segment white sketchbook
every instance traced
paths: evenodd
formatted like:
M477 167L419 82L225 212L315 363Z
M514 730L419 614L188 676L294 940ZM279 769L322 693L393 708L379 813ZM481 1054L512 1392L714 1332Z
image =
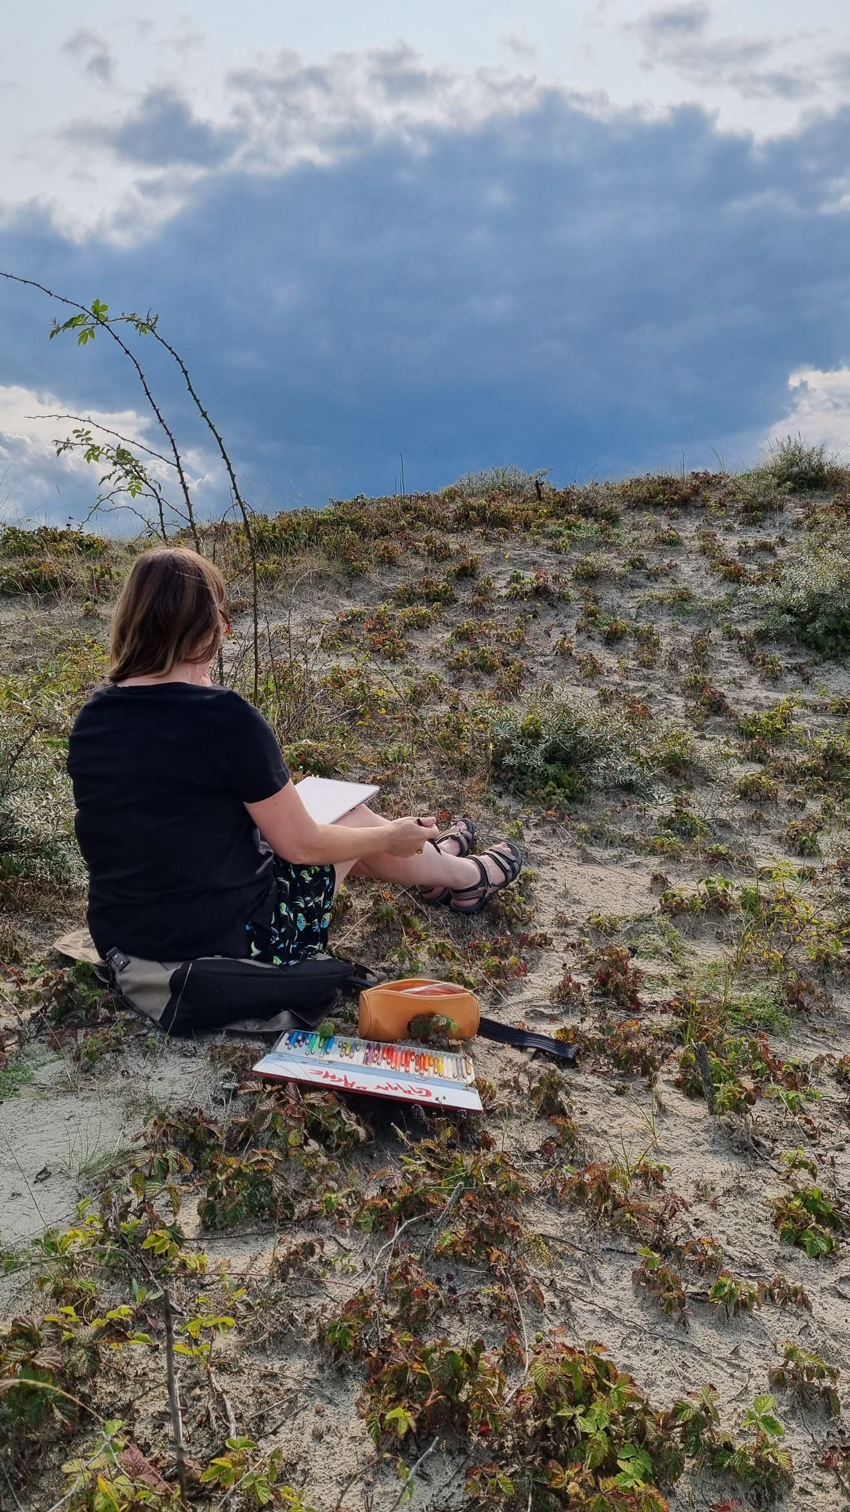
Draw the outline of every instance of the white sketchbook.
M333 824L360 805L370 803L380 792L379 786L308 776L295 785L298 794L313 819L319 824Z

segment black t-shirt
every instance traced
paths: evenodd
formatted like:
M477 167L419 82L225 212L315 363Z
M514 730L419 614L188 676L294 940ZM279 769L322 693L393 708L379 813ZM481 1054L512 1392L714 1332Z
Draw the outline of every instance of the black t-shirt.
M75 831L90 874L88 923L101 956L114 947L149 960L186 960L212 954L240 957L247 955L246 927L251 920L268 925L274 900L273 853L252 822L243 804L272 797L290 778L272 730L259 711L232 690L183 683L105 687L96 690L77 716L70 738L68 760L76 804Z

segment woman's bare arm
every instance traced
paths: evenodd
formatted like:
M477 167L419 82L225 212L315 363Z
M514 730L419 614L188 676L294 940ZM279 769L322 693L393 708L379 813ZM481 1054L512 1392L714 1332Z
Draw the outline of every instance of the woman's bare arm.
M412 856L421 852L426 842L437 837L439 832L432 818L424 819L421 824L414 818L403 818L379 827L360 828L316 823L304 806L294 784L290 782L271 797L256 803L245 803L246 810L264 838L280 858L295 864L318 865L350 862L383 852L398 856Z

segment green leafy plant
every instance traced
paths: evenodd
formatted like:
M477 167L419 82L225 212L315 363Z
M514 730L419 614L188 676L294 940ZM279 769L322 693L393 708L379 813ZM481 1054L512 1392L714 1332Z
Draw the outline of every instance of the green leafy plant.
M641 1264L632 1271L633 1283L641 1287L656 1300L658 1305L666 1315L675 1317L678 1322L687 1324L687 1299L682 1279L678 1272L664 1261L661 1255L649 1247L640 1246L638 1250L641 1260Z
M154 1512L178 1512L184 1503L179 1487L167 1481L130 1445L123 1422L117 1418L102 1424L102 1438L93 1453L67 1461L62 1468L69 1481L69 1489L64 1500L68 1501L73 1512L140 1512L141 1508Z
M583 1044L606 1065L624 1073L654 1078L670 1051L670 1039L663 1026L636 1018L614 1020L606 1017L600 1022L598 1032L584 1035Z
M638 509L660 508L672 512L692 506L701 500L706 489L712 481L712 475L706 472L692 472L687 475L652 475L631 479L617 485L617 492L627 507Z
M624 1007L634 1010L640 1006L639 990L643 981L643 972L634 964L629 948L611 944L596 952L588 952L587 963L591 973L592 984L599 993Z
M834 526L829 532L807 541L799 552L787 562L781 579L753 591L765 631L798 640L826 656L842 656L850 643L850 535L846 526Z
M526 1380L516 1392L509 1413L503 1415L498 1435L488 1434L491 1459L473 1469L466 1485L475 1506L517 1512L552 1512L564 1504L585 1512L603 1508L626 1512L662 1512L668 1506L661 1487L678 1480L685 1462L682 1433L673 1413L658 1413L630 1376L618 1369L598 1343L580 1348L567 1344L557 1333L536 1344Z
M558 573L551 573L541 567L537 567L529 575L518 569L511 572L506 592L508 599L539 599L557 601L569 601L571 596L566 580Z
M804 1249L811 1258L819 1258L832 1252L835 1248L836 1238L850 1228L850 1219L816 1186L797 1187L792 1193L779 1196L773 1203L773 1221L783 1241Z
M814 818L793 820L786 828L784 838L787 847L797 854L808 857L819 857L821 853L820 840L820 827Z
M764 1033L731 1035L716 1032L705 1037L709 1071L714 1089L715 1107L718 1112L742 1112L761 1097L778 1096L793 1100L813 1095L809 1069L792 1060L785 1060L772 1050ZM705 1089L694 1049L689 1044L681 1053L679 1059L680 1072L679 1083L689 1096L705 1096Z
M726 914L733 912L736 906L735 886L730 879L720 876L712 876L701 879L694 891L687 892L665 887L659 898L659 910L674 917L688 914L698 917L711 913Z
M824 1405L830 1418L840 1415L841 1408L837 1385L839 1372L837 1368L828 1364L818 1353L810 1351L789 1340L783 1347L782 1363L769 1369L768 1377L771 1384L793 1392L799 1401L806 1407Z
M790 1452L780 1447L776 1441L784 1435L784 1427L774 1413L775 1401L769 1393L756 1397L752 1407L744 1413L743 1428L750 1435L749 1439L738 1440L713 1425L706 1437L707 1462L715 1474L728 1476L761 1501L771 1503L778 1499L794 1482L793 1464Z
M763 1287L737 1277L725 1269L717 1273L709 1294L709 1302L723 1307L727 1318L733 1317L742 1312L751 1313L756 1307L761 1308L763 1297Z
M751 802L762 802L774 803L778 801L779 791L776 782L762 773L748 773L736 779L734 786L736 794Z
M633 639L635 643L635 655L639 666L647 668L655 666L661 649L661 637L653 624L639 623L633 628Z
M282 1449L275 1449L266 1459L256 1456L257 1442L244 1435L227 1438L226 1452L212 1459L200 1477L201 1484L213 1486L229 1493L238 1493L242 1507L282 1507L294 1512L315 1512L314 1508L308 1506L297 1492L283 1482L281 1475L284 1458Z
M787 739L793 730L795 701L790 697L785 697L762 712L741 716L739 720L739 728L742 735L750 741L761 741L773 743Z
M259 1150L241 1157L222 1154L217 1160L197 1209L205 1228L233 1227L252 1219L277 1220L292 1217L294 1204L291 1194L282 1183L276 1160L268 1151Z
M387 1185L381 1195L366 1198L359 1209L358 1222L368 1233L376 1228L388 1230L413 1217L430 1217L446 1225L438 1230L434 1247L438 1255L502 1264L505 1247L516 1243L521 1233L519 1209L530 1188L504 1152L475 1151L468 1153L454 1145L454 1132L450 1126L433 1138L427 1138L410 1145L401 1155L402 1179ZM521 1269L519 1256L515 1264Z
M464 1436L496 1429L500 1424L504 1376L486 1355L481 1340L460 1347L443 1338L427 1344L404 1331L385 1335L379 1352L367 1360L369 1405L366 1425L377 1443L388 1438L397 1440L438 1430Z
M647 1160L648 1150L635 1158L624 1148L622 1156L609 1162L593 1161L583 1166L551 1174L548 1185L557 1200L584 1208L593 1220L607 1223L637 1239L648 1247L659 1248L661 1236L670 1220L687 1204L675 1194L666 1195L663 1190L669 1168Z
M570 1114L571 1100L564 1077L556 1068L550 1068L543 1071L532 1084L530 1094L533 1107L538 1114L544 1116Z

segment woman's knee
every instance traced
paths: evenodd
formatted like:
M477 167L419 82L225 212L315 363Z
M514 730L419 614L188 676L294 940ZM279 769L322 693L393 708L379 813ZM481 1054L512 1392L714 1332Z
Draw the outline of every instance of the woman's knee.
M336 822L350 827L363 828L385 825L389 822L365 805L360 805Z

